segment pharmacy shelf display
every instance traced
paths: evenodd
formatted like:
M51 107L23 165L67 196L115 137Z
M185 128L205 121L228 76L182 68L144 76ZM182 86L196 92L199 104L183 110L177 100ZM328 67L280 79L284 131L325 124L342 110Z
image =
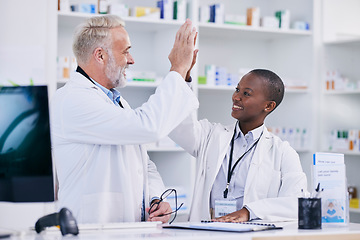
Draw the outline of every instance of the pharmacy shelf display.
M198 115L199 119L206 118L212 121L230 125L234 120L231 116L231 97L235 87L241 76L253 68L265 68L270 69L278 73L289 87L286 90L285 100L274 113L270 114L266 123L267 127L274 126L287 129L296 128L306 129L307 133L313 134L311 129L313 128L311 120L314 117L311 108L307 108L306 105L311 106L313 75L299 70L298 66L304 66L304 68L312 69L312 42L313 34L311 30L305 30L270 28L229 24L203 22L201 18L198 24L199 40L198 75L206 77L206 83L198 84L198 93L200 104ZM312 18L313 6L311 1L307 1L302 8L291 7L275 1L263 1L258 6L265 16L272 15L278 10L286 8L298 19L311 22ZM209 80L207 69L216 68L229 74L238 75L237 80L229 83L233 86L217 85ZM245 14L247 7L253 7L252 1L224 1L225 13L234 14L238 13ZM307 154L313 145L307 141L307 145L296 148L304 159ZM305 121L299 121L301 117L299 111L303 111L309 118ZM209 1L199 1L199 8L212 3Z
M321 116L324 124L320 125L323 136L323 143L322 148L329 151L342 152L350 157L360 155L359 139L360 127L360 115L359 111L353 111L358 109L358 103L360 100L360 71L358 67L360 63L360 38L349 37L348 39L337 39L329 41L325 41L323 47L323 56L324 60L322 86L322 112ZM325 106L332 106L330 108Z
M259 39L264 39L271 40L289 38L296 38L302 36L309 36L313 33L309 30L284 29L276 29L260 27L256 27L239 25L224 24L206 23L199 23L199 30L202 36L208 36L210 37L214 35L219 35L225 38L237 38L241 37L242 38Z
M360 19L357 13L360 9L360 6L356 0L336 1L329 1L323 0L323 4L322 8L323 18L322 32L323 43L321 47L322 54L321 83L321 95L319 132L321 145L320 149L327 151L340 152L345 154L345 159L347 179L348 184L360 189L360 177L358 170L360 166L360 149L359 145L360 121L360 113L358 104L360 100L360 31L357 24ZM351 215L350 221L360 222L360 212L359 208L350 209Z
M315 119L313 100L314 93L313 55L314 57L313 41L314 35L312 30L299 30L290 28L284 29L212 23L206 23L199 21L199 7L212 5L214 1L197 0L189 2L188 15L199 32L197 46L199 53L197 64L193 67L193 90L198 96L200 103L200 107L197 113L199 119L207 118L211 121L229 124L235 122L231 115L231 96L242 72L257 68L265 68L273 70L281 76L287 86L284 100L277 110L269 116L266 122L267 126L275 126L282 129L300 128L306 130L305 146L297 146L305 171L310 178L310 172L307 168L310 152L314 151ZM167 57L172 47L175 34L182 22L171 20L124 17L126 28L129 33L132 44L131 52L136 62L127 70L130 72L148 74L159 80L166 75L170 67ZM166 185L181 188L186 197L185 201L189 204L191 200L192 188L194 184L195 161L190 155L166 139L149 145L149 156L157 165ZM301 20L307 22L311 27L314 16L314 2L310 0L295 0L290 3L274 0L269 1L260 1L257 6L261 9L262 16L273 16L277 10L290 10L291 20ZM59 59L64 56L72 57L72 37L75 27L93 14L58 12L57 21L57 52ZM132 81L120 92L128 101L132 107L138 107L154 93L157 82L142 82ZM238 77L232 86L200 84L196 81L199 76L205 76L205 69L207 65L219 66ZM240 13L246 16L246 9L253 7L253 1L247 0L243 1L227 0L217 2L222 3L226 14L233 14ZM144 4L143 1L123 1L133 5ZM153 6L156 1L150 1L145 4ZM59 79L62 84L67 80ZM183 214L188 214L186 209Z

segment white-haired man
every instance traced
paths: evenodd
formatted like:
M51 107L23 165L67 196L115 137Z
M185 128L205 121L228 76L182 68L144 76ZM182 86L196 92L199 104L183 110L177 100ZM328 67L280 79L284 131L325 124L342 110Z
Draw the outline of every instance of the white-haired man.
M139 108L131 109L115 87L124 87L126 83L126 68L135 62L130 53L131 43L123 22L118 16L105 15L91 18L77 28L74 39L73 50L78 63L77 71L73 73L66 85L57 91L51 103L51 123L53 151L59 184L59 207L68 207L80 223L132 222L146 220L168 222L171 210L169 203L161 202L157 208L152 208L147 217L149 207L154 198L159 197L164 190L164 185L154 164L149 158L145 149L141 144L156 141L166 136L171 131L194 110L198 107L198 101L184 80L192 64L194 53L194 44L196 40L196 32L189 19L182 25L176 35L174 46L169 55L171 69L150 99Z

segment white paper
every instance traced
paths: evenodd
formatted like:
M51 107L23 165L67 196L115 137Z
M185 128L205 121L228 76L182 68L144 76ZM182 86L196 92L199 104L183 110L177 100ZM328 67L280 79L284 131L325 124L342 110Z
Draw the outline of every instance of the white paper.
M318 193L313 194L313 197L321 197L322 205L322 223L340 223L342 224L347 223L347 200L346 196L347 192L346 183L346 173L344 161L344 155L335 153L314 153L313 172L313 189L315 189L319 183L320 191L324 188L324 192L320 192L320 196L316 196Z

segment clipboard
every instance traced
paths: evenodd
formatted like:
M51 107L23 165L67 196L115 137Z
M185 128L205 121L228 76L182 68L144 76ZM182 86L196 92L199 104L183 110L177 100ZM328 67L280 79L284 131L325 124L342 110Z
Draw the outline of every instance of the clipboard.
M216 231L237 232L250 232L270 230L282 229L282 227L277 227L276 225L272 224L245 222L238 223L222 222L203 221L199 222L190 222L176 223L165 225L163 225L163 228L181 229L200 230Z

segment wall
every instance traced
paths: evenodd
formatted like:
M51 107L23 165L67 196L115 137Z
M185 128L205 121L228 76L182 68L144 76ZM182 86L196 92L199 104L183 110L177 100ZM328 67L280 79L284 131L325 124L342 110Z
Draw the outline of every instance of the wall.
M13 73L15 77L15 82L25 84L29 83L28 79L36 72L35 76L41 76L39 81L34 84L46 84L50 83L50 87L55 83L54 74L56 70L56 36L48 33L56 28L56 17L57 1L39 0L34 1L20 0L12 0L10 1L0 1L0 9L2 9L0 16L0 50L5 49L7 54L0 57L0 73L4 73L8 70L3 68L9 60L14 61L10 64L16 67ZM12 203L0 202L0 227L5 228L24 230L33 227L37 219L47 213L55 211L55 207L54 203L47 204L41 203ZM0 84L9 84L7 77L6 79L0 79ZM31 69L25 74L17 75L18 72L22 73L24 69ZM33 69L29 65L34 67L37 71L30 71Z

